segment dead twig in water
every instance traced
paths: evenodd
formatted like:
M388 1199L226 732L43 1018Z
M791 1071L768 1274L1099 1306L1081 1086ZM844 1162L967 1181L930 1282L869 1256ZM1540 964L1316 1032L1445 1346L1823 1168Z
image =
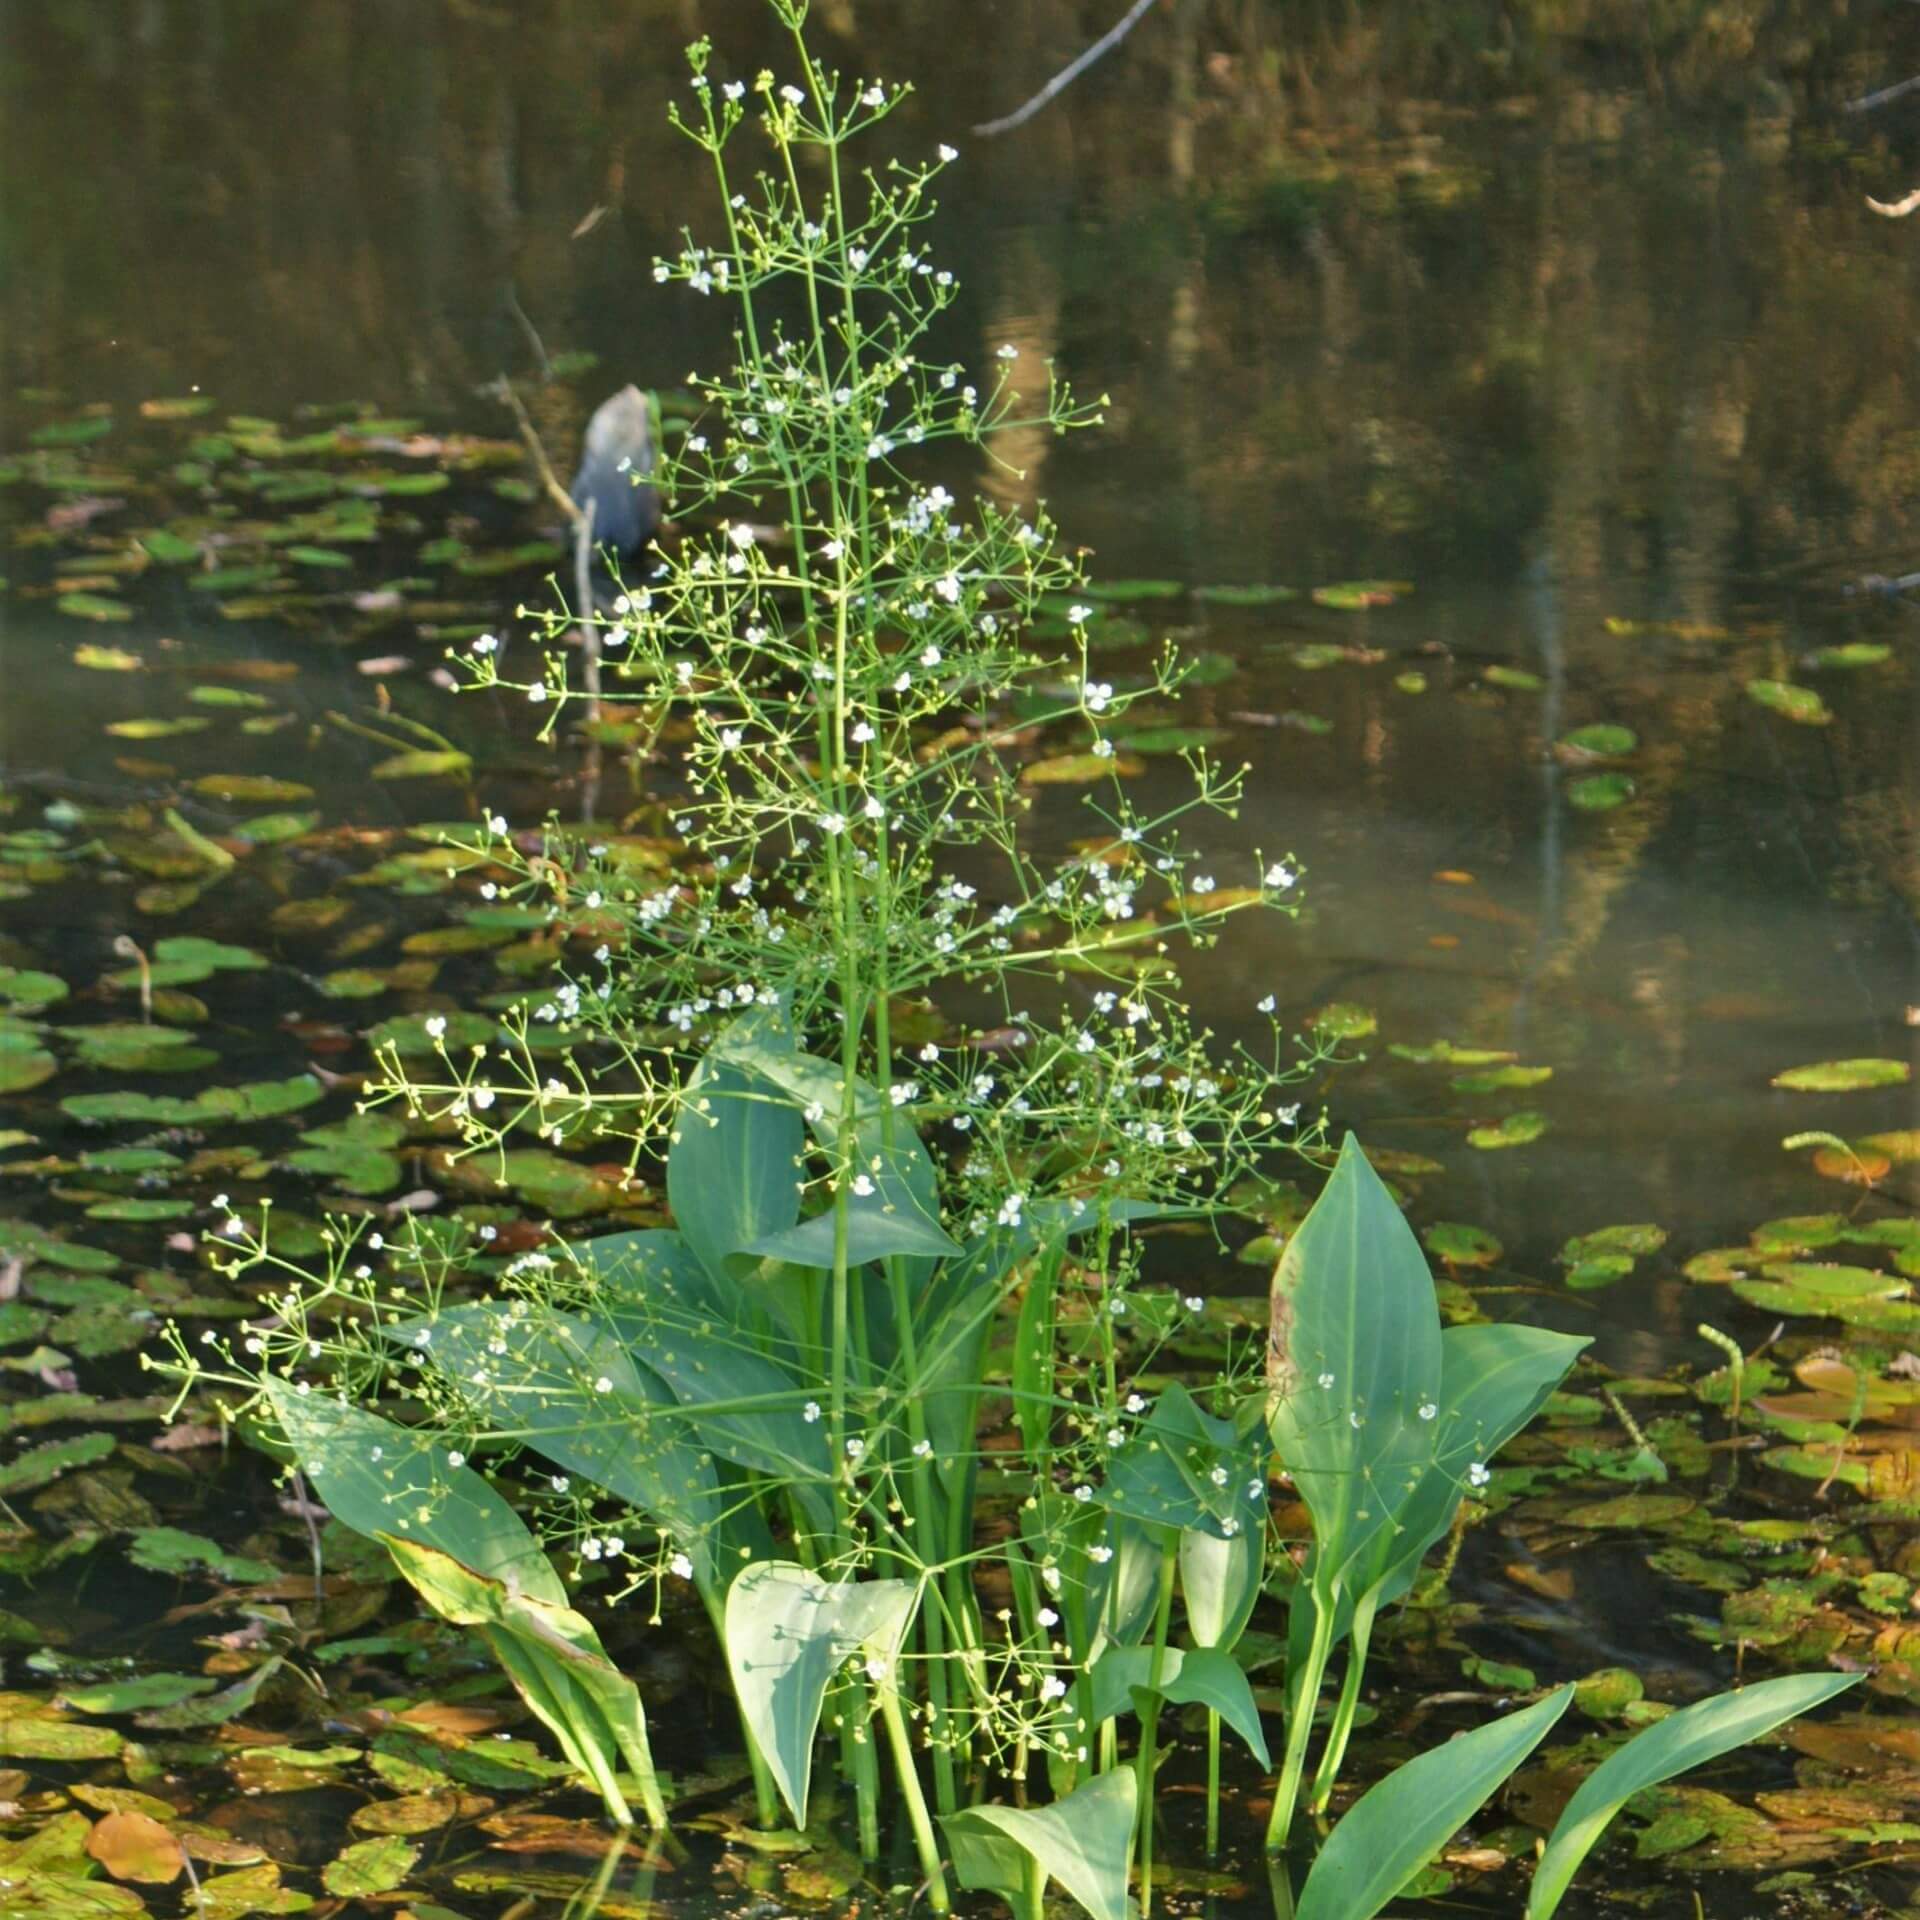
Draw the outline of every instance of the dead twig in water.
M1847 102L1843 105L1843 111L1849 114L1865 113L1889 104L1920 88L1920 76L1915 76Z
M593 522L592 507L583 510L558 479L534 424L509 377L502 372L493 389L514 414L523 443L527 446L544 489L564 514L572 530L575 575L577 628L583 650L585 691L596 704L600 694L600 648L592 617L590 580Z
M1002 118L973 126L972 132L979 137L993 137L1014 130L1032 117L1083 73L1120 43L1152 8L1157 0L1135 0L1128 12L1117 25L1080 55L1015 112Z

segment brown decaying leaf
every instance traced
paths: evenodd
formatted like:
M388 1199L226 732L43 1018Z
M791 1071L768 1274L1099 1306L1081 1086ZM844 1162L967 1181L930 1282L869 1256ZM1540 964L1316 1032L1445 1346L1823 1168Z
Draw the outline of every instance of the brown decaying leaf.
M172 1883L184 1870L185 1858L179 1841L170 1830L148 1814L132 1811L111 1813L93 1826L86 1843L88 1854L116 1879L159 1885Z

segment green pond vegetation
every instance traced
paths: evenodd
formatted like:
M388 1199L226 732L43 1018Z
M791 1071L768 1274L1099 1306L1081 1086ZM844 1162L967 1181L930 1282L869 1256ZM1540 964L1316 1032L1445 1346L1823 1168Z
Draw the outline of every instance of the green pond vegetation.
M956 288L924 234L953 153L890 158L874 133L903 97L812 52L803 0L769 0L790 41L782 72L732 76L700 41L674 118L711 167L716 198L656 279L736 311L739 363L667 396L658 487L679 530L585 622L553 606L554 547L470 510L528 505L522 447L352 408L281 424L189 395L148 404L137 442L104 407L47 418L0 458L0 484L55 502L10 582L72 625L72 664L136 690L107 730L135 796L0 797L0 901L89 880L113 890L111 966L0 942L1 1547L0 1916L370 1911L658 1914L689 1860L807 1912L987 1896L1034 1920L1061 1898L1101 1920L1224 1896L1335 1920L1447 1895L1542 1919L1604 1871L1744 1877L1741 1897L1787 1904L1920 1845L1916 1758L1920 1132L1885 1124L1910 1064L1876 1056L1778 1064L1781 1136L1843 1200L1698 1252L1659 1222L1593 1223L1572 1194L1555 1270L1519 1275L1496 1235L1424 1203L1441 1160L1335 1137L1339 1077L1369 1050L1453 1115L1467 1156L1519 1157L1567 1113L1551 1063L1466 1039L1399 1037L1353 999L1302 1016L1194 1004L1180 964L1255 936L1282 945L1311 881L1286 845L1228 867L1195 847L1243 804L1242 726L1329 733L1323 713L1195 703L1242 680L1226 622L1288 609L1288 698L1344 675L1384 674L1404 698L1537 704L1546 683L1507 662L1408 664L1384 642L1409 581L1287 586L1088 578L1068 529L923 477L943 453L1095 428L1101 411L1015 349L972 369L937 345ZM459 685L593 760L587 810L511 820L480 787L527 780L376 655L314 703L271 652L166 658L135 627L181 595L245 630L436 641ZM1685 1293L1698 1364L1644 1377L1595 1362L1585 1337L1532 1324L1647 1274ZM1624 1557L1720 1681L1591 1663L1579 1563ZM1592 710L1546 727L1571 834L1632 820L1659 743ZM1766 635L1735 671L1758 725L1819 727L1895 662L1863 641L1762 677ZM100 1655L61 1625L62 1599L123 1578L158 1598L163 1659ZM351 753L372 782L435 796L404 830L334 820L309 759ZM1471 1557L1564 1648L1551 1674L1518 1663ZM247 1806L331 1790L326 1848ZM243 1528L207 1492L216 1465L259 1497ZM131 533L88 508L115 491L140 501ZM1766 1764L1688 1776L1757 1741Z

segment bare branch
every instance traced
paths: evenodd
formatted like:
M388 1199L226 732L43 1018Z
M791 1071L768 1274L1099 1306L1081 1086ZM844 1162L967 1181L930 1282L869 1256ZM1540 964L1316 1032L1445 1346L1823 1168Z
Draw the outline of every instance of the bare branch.
M1884 203L1868 197L1865 204L1874 212L1888 218L1905 218L1920 209L1920 189L1916 189L1898 202Z
M993 137L1021 126L1089 68L1121 42L1151 9L1156 0L1135 0L1127 14L1115 27L1081 54L1020 108L1008 116L974 126L972 132L979 137Z
M1920 76L1916 76L1845 103L1843 111L1851 114L1868 112L1891 103L1920 88Z

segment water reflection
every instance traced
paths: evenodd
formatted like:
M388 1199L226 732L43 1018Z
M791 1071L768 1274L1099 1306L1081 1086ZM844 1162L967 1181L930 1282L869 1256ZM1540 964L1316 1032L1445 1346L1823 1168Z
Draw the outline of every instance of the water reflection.
M971 483L1027 507L1045 498L1106 572L1205 581L1413 580L1418 591L1391 609L1194 613L1191 640L1244 659L1252 686L1194 692L1195 717L1235 726L1257 770L1240 848L1292 846L1315 869L1312 919L1270 952L1219 954L1200 973L1223 1018L1273 986L1301 1013L1337 996L1374 1007L1385 1040L1472 1039L1554 1067L1537 1147L1475 1154L1460 1143L1482 1110L1400 1064L1359 1076L1342 1100L1391 1141L1447 1150L1446 1213L1494 1223L1525 1260L1608 1218L1662 1218L1699 1243L1827 1192L1777 1148L1795 1125L1853 1126L1862 1108L1783 1101L1766 1079L1798 1058L1912 1051L1920 877L1913 616L1840 591L1852 577L1914 560L1920 437L1910 398L1919 230L1872 219L1861 198L1920 178L1909 119L1839 114L1839 102L1920 63L1912 10L1750 3L1628 21L1598 4L1518 35L1495 8L1231 6L1179 0L1061 105L1004 142L962 142L943 248L968 285L955 347L982 360L1004 342L1113 398L1105 435L1029 445ZM705 186L698 155L661 123L683 40L708 27L731 70L779 59L751 7L451 4L431 9L127 0L124 5L0 5L0 215L1 445L42 419L20 388L124 402L197 384L252 412L344 395L506 433L484 384L533 358L517 302L549 352L595 351L597 370L534 401L548 443L571 446L587 404L626 377L667 384L725 351L717 312L655 290L647 265ZM1054 0L953 8L840 1L823 15L848 64L918 79L900 137L929 145L1017 102L1089 37L1084 9ZM68 626L18 598L0 602L6 766L123 787L97 728L109 688L63 671ZM1824 678L1833 726L1797 728L1746 699L1747 679L1797 676L1810 648L1865 635L1894 647L1886 666ZM1640 735L1627 807L1580 815L1549 744L1568 728L1604 719ZM1685 1306L1622 1291L1604 1317L1685 1338ZM301 697L317 709L360 690L308 650ZM1305 670L1288 649L1351 640L1387 658ZM451 722L466 739L506 723L473 707ZM1488 683L1500 663L1537 677L1537 693Z

